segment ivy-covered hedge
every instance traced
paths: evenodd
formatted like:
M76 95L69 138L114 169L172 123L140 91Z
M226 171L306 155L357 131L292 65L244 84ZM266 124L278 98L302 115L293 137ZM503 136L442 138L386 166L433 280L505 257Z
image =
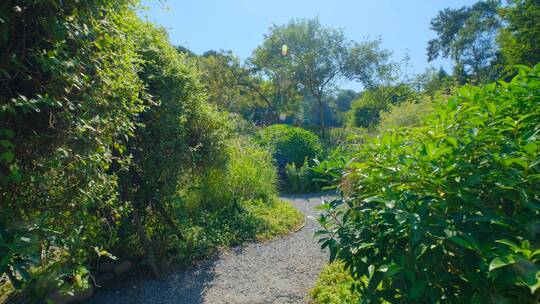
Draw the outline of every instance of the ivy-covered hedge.
M351 160L344 169L340 186L343 196L339 199L323 205L325 212L319 219L324 228L320 233L322 246L330 250L332 260L342 260L356 282L352 289L360 294L363 302L379 303L383 300L392 303L537 303L540 297L540 64L534 68L523 68L511 82L498 82L481 88L465 86L444 105L437 108L435 116L423 128L388 132L358 147Z
M114 228L127 209L119 200L116 189L118 178L112 173L127 162L127 156L121 153L126 138L132 135L135 128L135 117L145 108L145 101L141 96L144 86L138 76L140 59L136 52L136 42L128 33L135 30L136 16L130 8L132 1L66 1L2 1L0 8L2 23L0 27L0 42L2 49L0 60L0 199L2 203L0 215L0 274L7 274L15 288L34 286L33 292L41 297L49 287L67 283L71 285L85 285L88 276L87 261L115 240Z

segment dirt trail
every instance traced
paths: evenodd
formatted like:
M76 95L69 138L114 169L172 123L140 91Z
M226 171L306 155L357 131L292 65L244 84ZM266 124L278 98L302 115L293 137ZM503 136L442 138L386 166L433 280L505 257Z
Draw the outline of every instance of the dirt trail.
M312 208L324 198L319 195L296 195L283 197L305 214L306 224L304 228L293 234L265 243L252 243L223 252L190 268L171 274L163 280L157 281L142 275L133 276L116 283L97 293L88 303L102 304L107 303L172 303L179 304L222 303L239 304L309 303L308 290L313 287L319 273L327 260L327 254L321 251L313 234L319 228L316 219L318 212Z

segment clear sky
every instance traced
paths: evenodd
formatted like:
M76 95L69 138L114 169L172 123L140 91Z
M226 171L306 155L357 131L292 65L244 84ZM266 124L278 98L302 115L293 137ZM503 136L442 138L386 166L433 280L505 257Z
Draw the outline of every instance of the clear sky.
M439 60L431 63L427 62L426 50L427 42L436 35L429 29L429 21L442 9L448 7L456 8L474 3L474 0L264 0L143 0L143 5L148 7L148 10L140 12L141 16L146 17L151 21L163 26L168 30L171 42L176 45L182 45L199 54L211 49L216 50L231 50L242 59L249 57L253 49L261 43L270 26L274 24L284 24L293 18L312 18L318 16L324 26L342 28L349 39L361 42L364 38L382 38L384 47L393 51L395 60L401 60L407 52L412 66L407 72L412 73L420 72L431 65L437 67L442 66L448 69L452 66L447 61ZM355 89L360 88L354 84L343 85Z

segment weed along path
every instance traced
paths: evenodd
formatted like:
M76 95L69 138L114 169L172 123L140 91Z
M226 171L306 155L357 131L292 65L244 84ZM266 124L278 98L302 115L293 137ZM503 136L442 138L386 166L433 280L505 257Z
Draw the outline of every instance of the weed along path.
M201 262L185 270L173 273L161 280L153 280L141 275L132 276L112 284L104 290L98 292L88 303L102 304L107 303L166 303L185 304L213 303L248 304L269 303L309 303L309 290L314 284L328 257L326 252L321 251L313 234L319 227L316 218L318 213L314 208L323 198L319 195L296 195L283 197L304 213L306 222L305 226L298 231L278 239L263 243L252 243L219 253L216 257Z

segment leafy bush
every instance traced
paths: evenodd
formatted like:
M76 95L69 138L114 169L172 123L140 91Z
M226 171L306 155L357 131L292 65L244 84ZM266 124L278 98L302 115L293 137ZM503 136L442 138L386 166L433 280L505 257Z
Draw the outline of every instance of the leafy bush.
M328 130L327 137L325 138L323 143L327 154L331 154L332 150L338 147L352 143L362 139L362 138L368 134L366 129L362 128L350 127L344 128L332 128Z
M359 147L345 170L341 188L343 192L342 198L321 206L327 212L319 218L324 229L320 231L322 247L329 248L332 260L341 260L357 282L352 289L361 294L363 301L377 303L383 300L393 303L433 303L442 301L452 303L537 303L540 295L540 64L533 69L524 69L509 83L501 82L481 88L468 86L462 88L443 106L437 108L437 115L427 122L427 127L402 131L388 132Z
M431 114L435 111L435 104L429 97L425 96L417 100L408 100L396 105L391 105L387 111L382 111L380 114L381 120L380 118L379 128L383 130L387 129L403 127L419 127L428 117Z
M179 241L168 227L150 220L147 224L146 228L158 255L166 257L171 261L184 264L194 259L203 257L224 246L237 245L246 240L265 239L287 232L301 222L304 216L289 204L277 201L277 173L270 153L246 137L227 139L226 146L222 152L225 161L208 168L198 174L190 174L190 180L179 186L175 197L169 206L171 213L178 220L178 226L186 238Z
M384 86L369 89L363 92L357 100L353 101L351 108L348 112L348 127L357 127L371 129L379 123L381 111L387 110L389 106L398 104L414 97L416 93L409 85L403 84Z
M317 156L322 150L318 137L313 133L304 129L287 125L277 124L265 128L259 131L257 135L257 139L260 144L269 148L272 152L280 171L284 169L286 164L290 164L294 163L298 167L302 166L306 158L311 159Z
M288 164L286 165L284 173L285 173L285 178L282 184L282 187L285 192L294 193L307 193L320 191L322 188L322 183L318 180L320 177L317 172L313 171L306 159L304 163L301 167L297 167L294 163Z
M126 151L131 157L127 169L115 171L119 178L118 194L120 198L128 207L130 211L129 217L123 219L120 234L121 239L129 239L135 231L140 242L133 248L122 248L122 252L138 252L142 250L153 273L157 276L160 270L157 264L158 256L169 244L161 242L166 239L170 242L184 242L186 237L180 223L188 219L173 214L181 201L180 194L181 189L191 187L191 181L213 170L224 167L227 162L226 154L222 153L226 146L226 140L229 134L225 119L206 103L202 89L193 68L186 64L184 55L179 54L170 44L165 31L150 24L138 20L134 23L137 27L131 34L136 37L138 44L137 52L142 61L138 75L144 84L144 95L148 100L148 105L135 120L137 127L132 138L126 139ZM175 239L167 238L171 234ZM155 245L162 244L163 248Z
M247 239L280 233L302 218L290 205L276 202L276 172L269 153L253 143L231 139L235 127L228 123L226 115L218 112L208 104L195 71L170 44L165 31L138 19L130 1L69 1L61 5L48 1L9 1L1 4L2 22L0 41L8 46L0 61L0 198L2 205L0 215L0 289L10 286L37 302L46 295L60 289L67 291L89 287L91 270L104 259L140 257L156 273L160 272L157 261L165 261L177 256L194 257L192 247L200 249L198 239L211 238L208 250ZM279 220L268 218L273 211L285 215ZM193 232L191 224L201 229L203 235ZM204 228L205 222L211 222L213 227Z
M176 242L172 237L164 244L157 243L161 249L168 252L168 262L182 265L191 263L195 259L199 259L213 253L220 248L238 245L245 241L262 240L268 240L274 237L288 233L301 225L304 220L304 215L288 202L275 199L264 201L260 199L242 201L237 203L237 208L226 208L213 212L202 211L188 219L182 226L186 236L186 242Z
M259 240L268 240L278 235L282 235L290 232L300 227L304 222L304 214L295 208L288 202L275 199L271 201L267 202L260 200L255 200L244 203L244 207L247 212L257 218L263 219L255 237Z
M229 140L225 150L228 160L224 168L218 167L207 172L202 178L199 188L195 193L198 193L200 201L192 204L196 206L203 206L205 210L214 210L231 206L241 201L262 199L264 201L272 201L277 195L277 172L272 160L271 154L266 150L254 143L248 138L241 138Z
M89 273L86 268L88 261L99 257L103 247L108 247L117 240L118 219L127 213L127 208L119 199L116 189L118 178L110 173L114 166L124 166L127 158L120 151L126 149L121 140L133 134L136 116L144 109L145 103L141 96L143 84L138 77L139 64L134 37L126 34L134 30L135 13L130 9L131 1L90 1L79 2L70 1L60 5L54 1L2 1L0 8L2 13L0 75L0 199L2 203L0 217L0 276L7 275L12 285L18 289L26 288L37 297L43 296L50 289L64 284L70 288L86 285Z

